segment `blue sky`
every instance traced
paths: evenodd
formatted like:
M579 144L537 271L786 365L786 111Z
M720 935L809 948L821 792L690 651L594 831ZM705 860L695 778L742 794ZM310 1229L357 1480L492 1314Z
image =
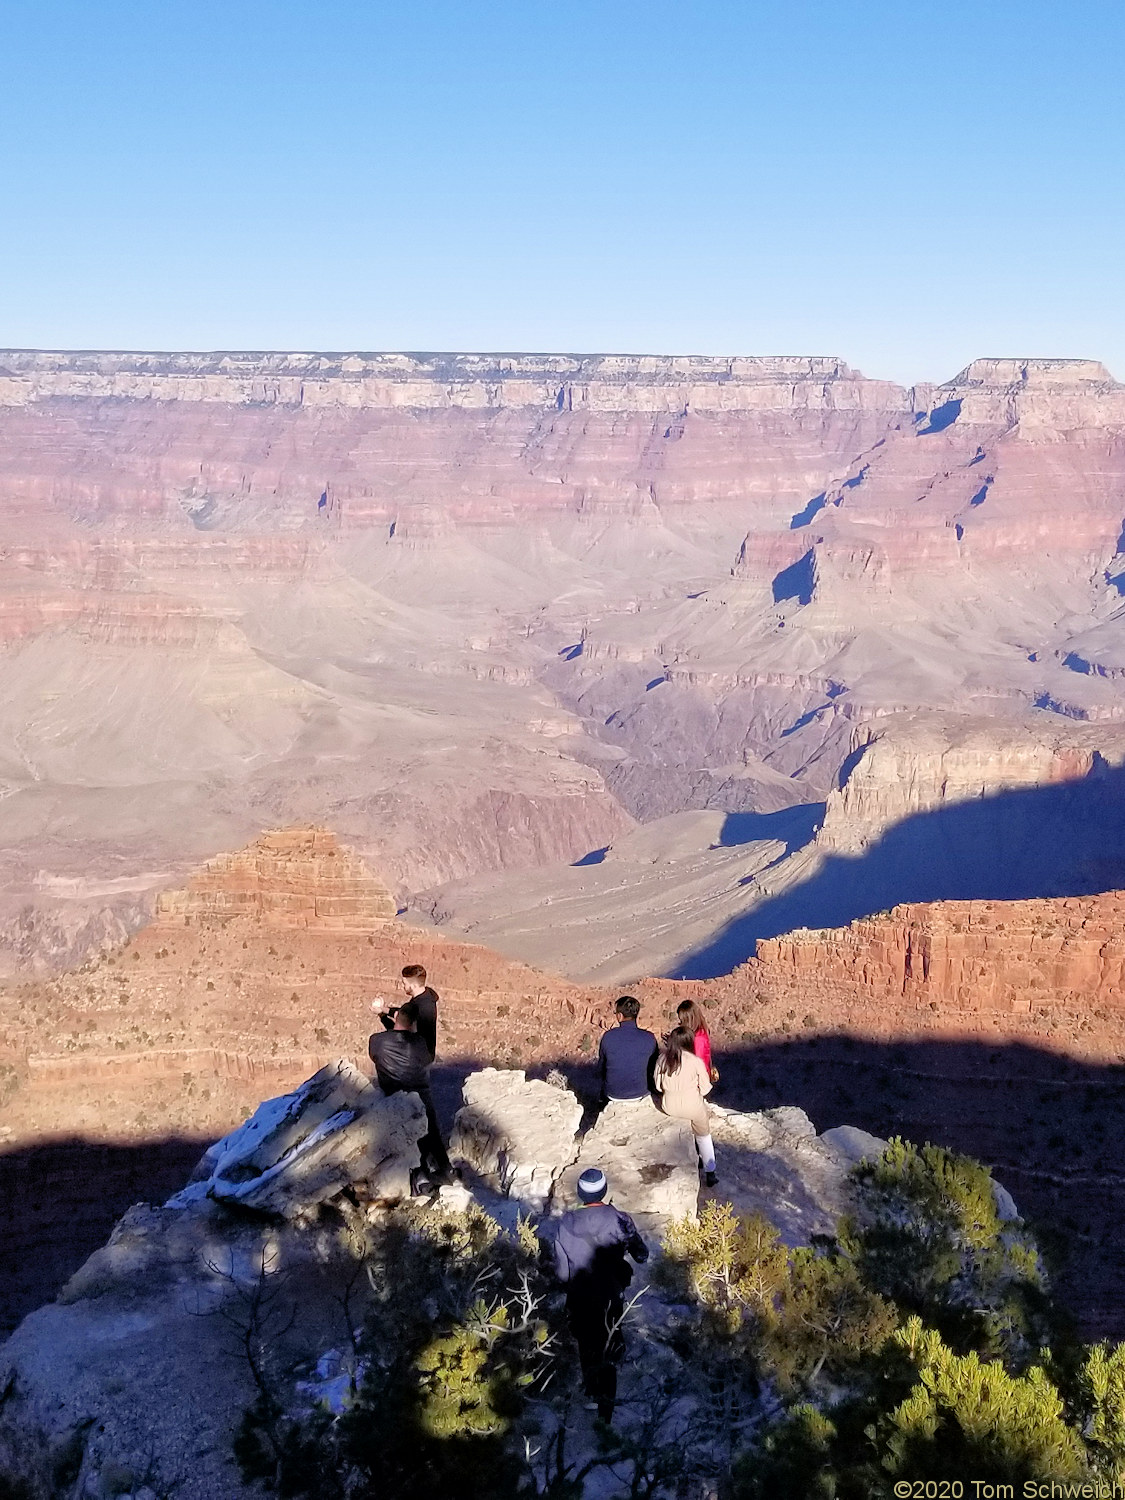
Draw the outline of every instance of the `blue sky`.
M267 0L1 0L0 26L0 345L122 348L454 349L838 354L869 374L907 381L946 378L977 354L1098 356L1125 380L1125 7L1086 0L957 0L939 5L755 0L403 3Z

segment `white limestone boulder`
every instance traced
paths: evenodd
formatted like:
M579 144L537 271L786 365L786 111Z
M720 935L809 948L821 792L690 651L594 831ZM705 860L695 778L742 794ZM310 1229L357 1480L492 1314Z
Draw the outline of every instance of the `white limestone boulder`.
M857 1127L844 1125L824 1131L819 1138L823 1143L854 1165L864 1160L874 1162L882 1155L888 1143L885 1139L877 1137Z
M588 1168L601 1168L608 1180L610 1201L633 1216L640 1226L659 1232L669 1221L696 1213L700 1179L693 1135L688 1124L663 1114L648 1096L640 1101L610 1101L583 1139L578 1157L562 1174L551 1207L560 1211L575 1206L577 1178Z
M463 1087L463 1106L455 1118L449 1149L451 1158L470 1165L504 1194L535 1211L542 1211L550 1199L554 1182L578 1153L575 1138L582 1115L582 1105L570 1090L537 1080L528 1080L523 1071L487 1068L468 1076Z
M418 1095L406 1092L387 1097L343 1058L316 1073L291 1094L265 1101L247 1122L211 1147L200 1163L189 1186L169 1200L168 1208L185 1208L204 1197L292 1219L351 1188L370 1200L393 1201L410 1196L410 1173L421 1162L418 1143L427 1128L424 1108Z
M762 1215L777 1228L785 1243L795 1246L809 1243L813 1235L833 1233L838 1217L850 1207L848 1176L853 1160L817 1136L815 1127L803 1111L790 1105L760 1112L740 1112L712 1104L710 1111L719 1182L707 1195L730 1202L741 1216Z

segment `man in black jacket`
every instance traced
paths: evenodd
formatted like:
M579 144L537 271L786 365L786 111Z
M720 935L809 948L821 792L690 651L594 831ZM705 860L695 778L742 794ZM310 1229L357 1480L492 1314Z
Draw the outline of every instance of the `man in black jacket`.
M603 1422L611 1421L616 1400L617 1366L625 1351L623 1332L624 1293L634 1274L625 1256L644 1264L649 1252L631 1217L605 1201L609 1186L602 1170L594 1168L584 1171L576 1184L580 1206L555 1220L545 1219L539 1226L540 1259L566 1288L568 1317L578 1348L585 1389Z
M419 1143L422 1168L439 1181L451 1181L452 1172L441 1135L430 1084L431 1055L424 1039L417 1031L418 1011L414 1001L408 1001L394 1010L393 1029L374 1033L369 1040L369 1054L375 1066L377 1081L384 1094L389 1096L402 1090L419 1094L425 1108L428 1125L427 1133Z
M427 1046L431 1063L436 1059L436 1043L438 994L427 984L427 972L421 964L410 964L402 969L401 983L409 998L416 1005L418 1014L417 1030ZM389 1030L393 1028L396 1008L392 1007L379 1015L381 1023ZM372 1001L372 1008L378 1011L384 1001Z
M652 1075L658 1051L657 1041L654 1034L637 1026L640 1004L634 997L626 995L616 1001L617 1026L603 1034L599 1046L597 1069L603 1102L640 1100L652 1091Z

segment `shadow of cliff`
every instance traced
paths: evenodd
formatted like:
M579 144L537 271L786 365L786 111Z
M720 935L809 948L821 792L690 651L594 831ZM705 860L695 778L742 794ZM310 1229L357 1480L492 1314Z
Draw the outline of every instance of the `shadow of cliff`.
M1085 1338L1125 1337L1125 1065L1089 1063L1025 1044L959 1040L872 1041L810 1031L802 1036L729 1050L715 1057L722 1074L713 1102L748 1111L794 1104L805 1110L820 1132L847 1123L884 1138L897 1134L917 1143L932 1142L982 1160L1010 1193L1039 1240L1050 1273L1053 1295L1072 1314Z
M29 1311L52 1299L92 1252L104 1244L117 1220L137 1201L162 1202L182 1188L211 1140L177 1137L140 1143L110 1144L75 1137L14 1148L0 1153L0 1338L4 1338Z
M795 1105L805 1110L819 1132L846 1123L885 1138L897 1134L918 1143L930 1141L980 1159L992 1168L1038 1236L1051 1272L1053 1293L1087 1338L1125 1337L1125 1065L1084 1063L1032 1045L965 1040L874 1041L817 1032L811 1026L796 1035L715 1048L721 1077L712 1102L744 1111ZM36 1307L52 1299L87 1257L106 1241L116 1220L136 1201L162 1202L185 1183L208 1141L179 1139L113 1146L77 1139L13 1149L0 1156L0 1338ZM435 1068L434 1086L444 1130L450 1128L464 1077L483 1063L459 1058ZM596 1115L593 1063L566 1058L556 1062L586 1106L584 1129ZM751 1165L719 1147L720 1198L724 1170L744 1176ZM799 1185L775 1173L782 1217ZM643 1016L654 1031L662 1031L671 1017ZM529 1076L544 1076L551 1064L529 1067Z
M1125 768L1111 768L1099 756L1091 773L1079 780L1011 791L914 814L889 828L878 840L856 856L826 853L809 878L737 916L696 951L677 961L667 977L701 979L723 975L754 954L757 942L801 928L837 927L903 903L972 898L1001 900L1086 895L1125 887Z
M718 841L718 847L734 847L754 842L778 839L785 841L785 856L811 841L823 820L826 804L818 802L797 805L767 813L749 812L730 812L725 815Z

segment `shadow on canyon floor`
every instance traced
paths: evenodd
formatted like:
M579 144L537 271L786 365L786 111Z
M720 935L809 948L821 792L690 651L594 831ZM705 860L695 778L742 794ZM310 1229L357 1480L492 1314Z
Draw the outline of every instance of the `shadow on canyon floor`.
M988 1162L1041 1238L1058 1300L1074 1314L1085 1336L1125 1339L1125 1072L1125 1066L1089 1064L1022 1044L989 1044L966 1040L876 1042L809 1030L788 1039L725 1049L716 1057L723 1073L713 1099L732 1108L755 1110L786 1104L803 1107L819 1130L850 1123L876 1134L938 1143ZM183 1185L207 1142L177 1139L114 1147L77 1139L13 1149L0 1157L0 1337L36 1306L52 1298L91 1252L104 1243L116 1219L136 1200L162 1201ZM435 1094L447 1129L459 1100L461 1082L477 1063L442 1064L436 1071ZM593 1099L593 1066L564 1060L560 1065L581 1095Z
M785 857L811 841L823 820L826 808L824 801L797 805L766 813L746 812L732 812L726 814L718 840L719 847L735 847L754 842L776 839L785 841Z
M1016 899L1086 895L1125 887L1125 768L1111 768L1099 756L1091 773L1081 780L1010 791L915 814L890 827L877 841L857 855L826 853L808 878L731 921L705 945L671 967L669 978L710 979L728 972L753 954L758 941L802 928L837 927L903 903L956 899Z

